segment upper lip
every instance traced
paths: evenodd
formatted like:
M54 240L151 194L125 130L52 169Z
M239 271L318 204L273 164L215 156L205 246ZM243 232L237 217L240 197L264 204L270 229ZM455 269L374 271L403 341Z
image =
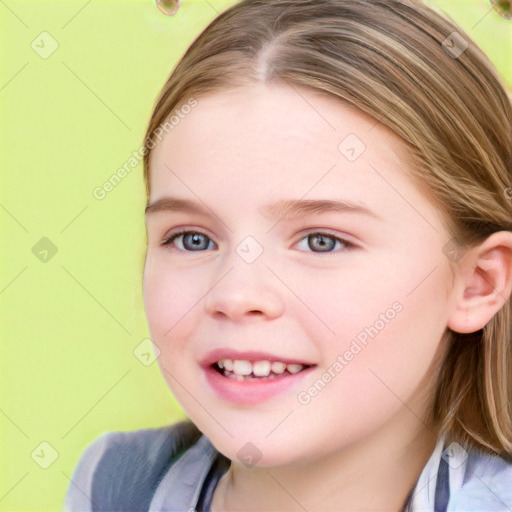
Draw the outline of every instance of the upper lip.
M212 365L220 360L226 359L237 360L247 360L252 362L265 360L270 362L279 361L288 364L300 364L305 366L309 366L315 364L297 358L293 358L271 354L266 352L258 351L241 351L229 348L218 348L209 352L201 359L200 363L202 367L207 367Z

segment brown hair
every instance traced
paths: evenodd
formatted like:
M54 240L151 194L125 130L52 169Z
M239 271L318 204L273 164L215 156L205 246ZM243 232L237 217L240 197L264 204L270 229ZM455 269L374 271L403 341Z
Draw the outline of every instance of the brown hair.
M159 95L145 135L144 175L148 200L150 191L150 160L155 130L165 124L178 106L206 93L229 89L257 82L266 83L279 79L316 90L357 107L388 127L401 137L409 149L411 177L441 211L453 243L459 248L468 248L483 241L492 233L503 230L512 231L511 162L512 104L505 87L485 55L460 27L417 0L242 0L222 13L195 39L172 72ZM512 304L510 298L481 332L461 335L447 328L445 333L446 353L439 371L431 409L431 422L444 434L468 448L474 447L512 459Z

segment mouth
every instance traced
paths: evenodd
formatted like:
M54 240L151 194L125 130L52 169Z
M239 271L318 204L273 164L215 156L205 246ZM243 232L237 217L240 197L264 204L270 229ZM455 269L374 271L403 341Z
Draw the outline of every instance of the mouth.
M268 380L283 378L299 373L315 365L308 364L288 363L281 361L277 361L261 360L251 361L247 359L232 359L224 358L212 364L211 368L221 375L227 378L239 381Z
M317 365L303 360L293 359L261 352L240 352L229 349L217 349L208 354L201 363L207 383L216 394L225 401L241 405L257 404L293 388L308 374L316 369Z

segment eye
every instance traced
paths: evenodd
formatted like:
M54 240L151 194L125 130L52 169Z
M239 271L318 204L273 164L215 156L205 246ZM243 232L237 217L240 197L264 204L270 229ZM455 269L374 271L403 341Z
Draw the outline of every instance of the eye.
M333 250L337 247L338 249L343 246L347 249L355 247L355 245L345 240L326 233L317 232L309 234L298 243L302 245L302 250L320 253L340 252L337 250ZM306 245L307 249L304 249L304 245Z
M351 242L327 233L317 232L309 234L299 241L299 249L309 252L324 253L340 252L343 247L348 250L356 246ZM179 250L186 252L196 252L214 249L215 244L208 235L198 231L188 231L185 230L173 233L162 242L161 245L175 246Z
M208 249L212 249L215 244L213 242L206 234L196 231L181 231L172 234L162 242L162 245L175 245L179 250L189 252L196 251L203 251Z

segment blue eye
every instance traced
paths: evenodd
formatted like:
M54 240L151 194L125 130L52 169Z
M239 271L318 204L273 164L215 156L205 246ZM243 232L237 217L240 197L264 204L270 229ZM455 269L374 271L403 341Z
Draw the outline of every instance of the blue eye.
M339 252L334 250L337 246L339 249L340 245L341 245L348 249L353 247L353 244L347 241L329 234L325 233L311 233L302 239L301 242L306 241L307 248L312 252L322 253Z
M162 245L174 246L179 250L186 252L196 252L214 249L216 244L206 234L196 231L180 231L173 234L163 241ZM303 244L302 250L306 252L327 253L339 252L339 250L344 248L347 250L356 246L345 240L326 233L317 232L309 234L299 241ZM307 245L304 249L304 241Z
M213 248L210 245L214 245L213 241L206 235L200 232L192 231L181 231L171 235L171 236L162 242L162 245L169 245L173 244L183 251L202 251Z

